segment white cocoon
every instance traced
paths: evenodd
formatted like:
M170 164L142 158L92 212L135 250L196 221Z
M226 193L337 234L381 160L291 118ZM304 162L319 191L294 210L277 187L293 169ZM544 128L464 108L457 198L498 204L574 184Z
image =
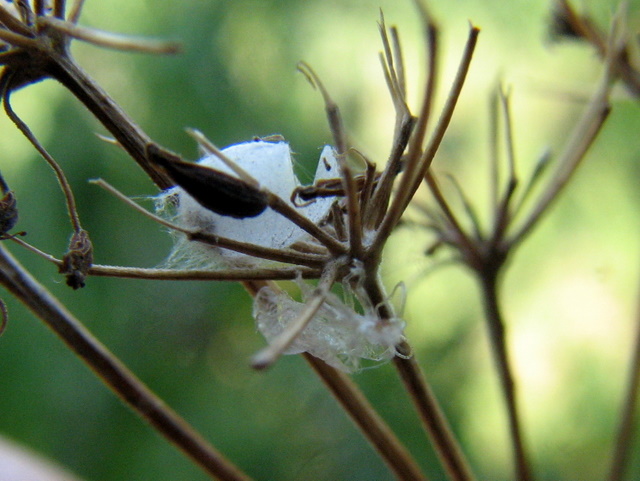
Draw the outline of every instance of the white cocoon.
M203 207L189 195L177 186L165 195L178 195L179 202L177 210L176 221L185 227L265 247L281 249L305 238L307 234L288 219L268 208L256 217L240 219L217 214ZM229 146L221 152L258 181L260 185L280 197L313 222L318 223L328 215L331 205L334 201L333 197L318 198L313 203L297 208L291 203L290 198L295 188L301 185L294 173L290 147L286 142L271 142L256 140ZM315 180L339 177L338 161L334 151L330 146L324 146L318 165ZM236 173L215 155L208 155L199 160L201 164L237 177ZM226 249L207 249L212 256L221 256L225 259L249 261L249 257ZM174 251L172 257L184 258L186 253L182 252L178 254ZM188 247L180 243L175 249L184 249Z

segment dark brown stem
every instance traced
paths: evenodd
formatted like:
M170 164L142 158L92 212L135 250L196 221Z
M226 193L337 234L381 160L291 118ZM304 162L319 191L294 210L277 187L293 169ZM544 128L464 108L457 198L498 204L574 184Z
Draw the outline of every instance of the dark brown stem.
M480 276L485 313L492 350L507 410L509 431L514 453L514 461L517 481L529 481L533 479L523 440L522 429L518 408L514 377L509 360L508 350L504 323L498 302L497 281L496 275L490 273Z
M454 81L443 110L429 141L423 153L418 155L421 150L415 150L416 154L409 157L397 189L397 194L393 199L379 228L371 249L381 249L386 240L396 225L421 184L443 139L452 117L469 69L471 60L480 30L475 27L471 26L461 61ZM419 118L416 132L419 132L421 122Z
M0 244L0 283L27 307L64 341L100 378L109 387L137 413L148 422L159 432L178 447L207 473L217 479L224 481L250 481L250 478L240 471L220 454L176 413L167 406L111 353L39 283L16 261L4 247Z
M475 480L467 461L447 421L445 416L420 367L417 363L409 345L404 343L396 349L404 355L394 357L393 362L411 398L426 429L442 464L449 478L453 481L471 481Z
M394 365L404 384L406 390L409 395L428 434L436 452L447 474L452 481L474 481L475 478L463 453L435 396L413 354L411 346L404 341L396 346L397 355L393 358ZM394 317L392 308L388 303L382 287L376 273L368 273L365 277L364 287L371 302L378 307L378 312L382 320Z
M49 67L49 74L61 83L74 94L114 137L123 148L143 169L158 187L164 189L173 185L171 179L154 164L149 161L147 154L147 146L154 143L98 85L95 81L68 56L59 56Z
M387 425L377 413L354 383L344 374L320 360L305 352L304 357L352 419L364 434L393 472L398 480L414 481L427 480L411 456Z

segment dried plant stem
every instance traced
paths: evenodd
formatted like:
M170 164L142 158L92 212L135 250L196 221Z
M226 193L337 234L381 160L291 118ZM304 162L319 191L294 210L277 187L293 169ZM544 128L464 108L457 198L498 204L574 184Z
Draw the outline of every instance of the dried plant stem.
M369 403L357 386L344 374L311 355L305 352L304 357L356 424L361 430L393 472L398 480L413 481L427 480L409 453Z
M54 0L53 5L54 13L57 18L64 18L66 0ZM74 3L73 9L79 11L83 2L80 0L76 0L75 5Z
M220 454L176 413L167 406L134 375L40 284L14 259L4 246L0 245L0 283L27 307L63 340L100 378L108 386L136 412L164 436L178 447L208 474L222 481L250 481L250 478L240 471Z
M238 282L257 280L293 280L298 278L307 279L317 279L320 274L319 270L298 267L294 268L276 268L272 269L248 268L239 268L215 270L199 269L189 269L183 270L155 268L137 268L100 265L92 265L87 275L102 277L112 277L138 279L169 280L231 281Z
M397 224L422 182L443 139L458 101L468 71L479 33L479 29L471 26L464 53L451 89L441 115L425 150L420 155L421 149L411 150L412 154L406 161L405 169L397 189L397 194L393 199L377 232L373 245L372 250L381 248L393 229ZM421 127L421 122L418 119L417 133Z
M452 481L474 481L475 478L463 453L435 396L413 354L411 346L404 341L395 347L399 355L393 358L394 365L408 393L429 436L437 454L447 474ZM369 274L365 280L364 288L373 304L377 306L381 319L390 319L394 317L392 307L388 304L387 297L377 275Z
M181 270L169 268L140 268L93 264L86 273L91 276L157 280L188 280L211 281L232 281L239 282L257 280L292 280L297 278L310 279L317 279L321 274L322 270L297 267L254 268L250 267L225 269L187 269ZM11 237L11 240L59 267L63 265L62 260L44 252L22 240L16 237Z
M89 42L95 45L103 47L116 49L122 51L129 51L156 54L173 54L180 51L180 45L174 42L169 42L136 37L129 38L121 35L90 28L81 27L72 23L53 17L40 17L39 20L41 24L49 26L63 32L71 37Z
M322 265L327 260L322 256L302 253L297 251L263 247L258 245L246 243L204 232L190 230L168 221L146 210L134 202L105 181L101 179L95 179L90 182L98 185L142 214L152 220L173 230L183 233L191 241L195 241L214 246L224 248L255 257L293 264L304 265L311 267L317 267Z
M640 387L640 294L637 299L638 304L636 316L636 335L629 372L625 398L621 412L614 450L612 458L608 481L622 481L626 470L628 466L628 462L632 441L632 437L636 426L635 415Z
M173 184L170 178L148 159L147 152L148 145L154 143L133 121L98 85L93 79L69 57L61 56L48 66L49 74L61 83L75 95L112 135L124 149L143 169L160 189L170 188Z
M77 23L81 14L84 3L85 0L75 0L69 11L67 18L71 23ZM64 18L64 6L58 15L57 11L55 17L60 18ZM60 2L63 3L65 2Z
M431 115L433 104L433 100L438 74L438 29L421 0L414 0L422 21L425 48L425 60L427 79L425 86L421 108L419 113L414 135L410 142L408 155L412 158L417 158L422 150L423 145Z
M434 447L447 474L452 481L471 481L475 480L468 463L444 415L434 394L426 380L424 374L411 353L411 347L405 343L395 349L406 355L394 357L393 362L407 390L429 435Z
M522 432L521 419L518 408L515 383L509 359L505 327L498 301L497 276L485 273L479 275L482 288L482 294L489 335L492 351L506 406L509 430L513 452L516 477L517 481L531 481L533 478L525 448Z
M81 230L81 226L74 195L70 185L61 167L42 145L27 125L15 112L11 106L10 98L11 88L11 75L6 81L2 97L5 112L9 118L47 162L53 170L58 180L67 204L67 209L73 229L77 232Z

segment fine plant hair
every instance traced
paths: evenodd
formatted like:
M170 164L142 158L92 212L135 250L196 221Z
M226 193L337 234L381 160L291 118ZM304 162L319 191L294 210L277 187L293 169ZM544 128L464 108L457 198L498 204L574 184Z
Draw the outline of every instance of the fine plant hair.
M430 479L349 374L381 361L390 361L411 401L448 480L471 481L477 479L463 447L454 434L404 330L405 320L381 281L380 268L388 238L408 225L402 215L410 211L412 225L435 233L436 243L427 251L447 250L451 260L466 266L480 286L487 330L508 424L514 480L531 481L537 478L519 408L518 386L506 334L509 325L501 309L500 282L517 249L542 220L582 162L608 117L610 91L618 80L637 96L640 83L621 14L616 16L609 32L601 32L587 16L578 14L566 0L554 3L556 31L593 45L602 61L601 77L559 154L543 156L529 178L522 179L515 156L509 93L502 86L496 90L492 118L489 221L483 224L463 185L453 180L458 199L448 199L432 166L460 98L480 31L470 24L467 38L459 43L459 66L440 112L435 111L436 86L441 77L439 35L435 21L420 0L413 2L423 29L425 84L416 109L407 102L407 80L398 28L387 26L381 13L379 24L381 42L380 65L395 112L392 141L385 159L367 159L352 142L329 88L310 64L302 62L297 67L322 99L333 142L319 160L332 175L319 175L311 186L294 184L284 196L244 164L244 157L232 158L233 148L220 149L197 130L188 131L210 162L189 163L148 136L74 60L68 46L75 39L99 46L155 54L177 53L176 43L124 37L78 25L84 1L20 1L0 3L1 62L0 93L5 114L52 168L66 200L72 234L67 252L60 259L29 244L20 234L15 194L1 177L0 222L0 285L48 326L113 392L212 478L228 481L252 479L161 400L77 319L11 253L11 249L25 249L58 267L71 289L92 289L87 280L92 276L141 279L240 281L254 300L254 316L269 345L252 356L251 367L266 370L285 354L300 354L368 440L396 479L410 481ZM147 211L102 178L92 181L131 208L170 230L178 238L172 261L156 269L102 265L78 213L73 190L62 168L12 107L12 92L44 79L55 79L80 101L113 137L106 139L124 150L143 170L158 188L160 212ZM628 462L640 363L640 340L632 362L609 479L622 480ZM234 221L272 214L291 228L291 235L277 245L234 235ZM249 140L242 152L282 145L279 138ZM292 280L300 287L300 299L293 299L277 281ZM432 198L426 205L413 200L418 189L427 189ZM7 311L0 302L0 334L7 326ZM498 154L504 142L505 160Z

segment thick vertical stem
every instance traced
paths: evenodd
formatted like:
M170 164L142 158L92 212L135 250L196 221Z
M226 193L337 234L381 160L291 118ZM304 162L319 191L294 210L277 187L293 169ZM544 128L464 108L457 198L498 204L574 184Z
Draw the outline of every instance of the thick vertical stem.
M514 378L509 360L505 328L498 302L497 283L496 275L489 274L481 276L482 292L489 335L494 359L506 405L510 437L512 442L516 477L517 481L532 481L533 477L531 471L523 439L521 422L518 410L516 390Z

